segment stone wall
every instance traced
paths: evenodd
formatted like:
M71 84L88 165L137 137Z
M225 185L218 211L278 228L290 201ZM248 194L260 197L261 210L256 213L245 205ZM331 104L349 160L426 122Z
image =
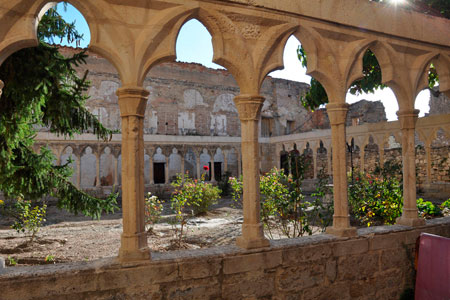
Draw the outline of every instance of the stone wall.
M441 93L437 92L439 88L434 88L432 92L431 91L430 108L429 115L443 114L447 114L450 113L450 98L448 97L443 93Z
M98 261L48 266L6 268L0 275L1 300L76 299L171 299L200 299L261 300L276 299L327 300L332 299L397 300L405 289L413 286L414 278L413 263L415 244L417 238L422 231L450 238L450 218L441 218L427 221L427 225L416 229L398 225L359 229L357 238L339 238L325 234L300 238L272 241L270 248L248 251L232 246L219 247L210 249L161 253L152 253L152 261L136 265L119 265L112 259L104 259Z

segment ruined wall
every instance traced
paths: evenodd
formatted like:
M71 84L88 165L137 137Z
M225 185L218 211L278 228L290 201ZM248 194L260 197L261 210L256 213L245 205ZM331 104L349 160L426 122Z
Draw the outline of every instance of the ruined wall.
M399 299L402 292L414 284L413 264L415 241L422 231L450 238L450 217L438 219L427 220L427 225L418 229L395 225L360 229L357 237L347 238L339 238L325 234L293 239L271 241L271 248L246 251L233 246L225 246L208 249L162 253L152 253L152 261L121 267L112 258L89 262L20 268L7 268L0 276L1 300L76 299L161 299L178 299L251 300L284 299L320 300L339 299L384 300Z
M430 108L429 115L443 114L447 114L450 113L450 98L449 98L443 93L437 93L438 89L439 88L434 88L432 92L430 93L431 97L430 102Z
M349 110L347 114L346 126L358 125L368 123L375 123L387 121L385 110L384 106L381 101L374 101L362 100L357 102L350 105ZM309 125L311 130L312 128L317 129L326 129L330 128L330 124L328 116L325 108L321 108L314 111Z
M144 134L176 135L225 136L240 136L240 124L233 98L239 94L239 89L233 77L225 70L219 70L209 69L199 64L187 63L165 63L152 68L144 82L144 87L150 91L145 117ZM309 88L308 84L267 77L263 83L260 94L266 98L262 111L262 117L271 120L270 135L280 135L288 133L287 127L294 128L311 114L300 105L299 99ZM101 122L111 129L121 129L118 104L118 99L115 93L120 86L120 80L114 67L106 60L94 54L89 54L86 65L81 66L79 70L80 74L89 69L88 79L93 83L88 92L90 98L87 102L88 109L98 116ZM62 47L61 52L67 55L77 50Z

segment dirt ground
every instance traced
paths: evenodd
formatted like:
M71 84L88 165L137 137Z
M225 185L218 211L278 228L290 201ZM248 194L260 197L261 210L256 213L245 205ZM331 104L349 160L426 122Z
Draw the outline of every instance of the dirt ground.
M103 216L100 221L94 221L82 216L75 216L60 210L50 203L48 208L46 225L42 227L33 243L29 243L30 236L22 233L18 233L10 227L11 220L4 219L0 220L0 257L4 258L8 266L15 263L22 265L56 263L72 261L86 261L106 257L116 256L120 246L120 236L122 232L122 212ZM211 210L207 215L190 219L188 223L185 242L180 246L185 249L194 249L234 243L236 237L240 235L243 218L241 209L232 207L230 199L221 199L217 205L213 206ZM179 247L174 244L174 229L170 222L173 218L168 202L164 206L164 212L161 222L155 225L153 232L148 234L148 243L152 252L159 252L173 250Z

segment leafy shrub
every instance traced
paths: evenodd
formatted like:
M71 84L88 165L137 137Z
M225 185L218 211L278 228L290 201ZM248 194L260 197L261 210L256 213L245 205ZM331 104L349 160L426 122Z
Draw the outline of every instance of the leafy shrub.
M273 168L270 172L265 175L260 177L260 189L262 197L261 202L261 220L267 230L267 234L269 238L273 239L275 234L281 234L289 238L297 237L305 235L310 235L319 230L323 231L330 221L332 216L332 206L323 204L323 196L327 193L323 190L325 184L319 186L316 192L313 196L313 202L306 201L300 187L302 175L296 178L291 174L289 175L285 174L283 169ZM232 177L230 181L233 189L233 199L239 199L242 194L242 181ZM300 174L299 171L293 174Z
M445 201L440 205L441 209L448 208L450 209L450 197L449 199Z
M420 198L418 199L417 200L417 205L418 211L420 216L424 218L428 218L437 216L441 215L441 211L439 207L439 206L434 205L433 203L429 201L425 201L421 198Z
M153 231L153 225L159 222L161 215L163 211L163 206L161 202L156 195L153 195L149 192L145 198L145 225L148 225L149 227L148 231L151 232Z
M449 199L443 202L440 206L441 210L442 210L442 214L445 216L449 216L450 214L450 197Z
M230 181L229 181L231 177L231 173L228 171L221 176L221 180L218 182L218 186L221 191L221 196L229 196L231 191L231 185Z
M178 175L175 181L171 185L176 188L171 197L171 206L176 215L175 234L179 243L182 240L184 233L185 226L187 225L187 219L191 216L207 212L210 206L217 203L217 200L220 196L220 189L204 181L204 174L201 181L193 180L187 175ZM189 209L191 213L187 213Z
M349 183L349 188L348 192L350 207L354 216L359 222L368 226L379 224L394 224L397 218L401 216L403 204L402 191L401 183L394 177L378 177L365 173L358 173L354 178L353 184Z
M33 209L31 201L30 201L20 199L15 203L15 207L19 215L17 220L11 227L18 232L27 232L31 233L30 242L32 242L39 231L42 225L45 221L46 211L47 206L44 204L42 207L36 206Z
M233 177L229 177L229 181L231 186L231 191L232 198L235 204L241 203L240 202L242 196L243 190L243 181L242 174L239 178Z

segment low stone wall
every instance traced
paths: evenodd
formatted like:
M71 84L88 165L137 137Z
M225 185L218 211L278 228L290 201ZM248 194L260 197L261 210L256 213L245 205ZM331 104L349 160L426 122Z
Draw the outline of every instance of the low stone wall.
M450 237L450 218L442 218L428 221L426 226L414 229L403 226L384 226L362 229L358 231L359 236L354 238L337 238L326 234L289 240L271 241L271 247L263 250L245 251L234 246L221 247L192 251L179 251L164 253L152 253L152 261L145 264L121 266L111 258L85 263L64 264L55 266L17 267L4 269L0 275L0 300L53 299L241 299L327 299L398 299L404 289L413 286L413 262L415 241L421 232L425 232Z

